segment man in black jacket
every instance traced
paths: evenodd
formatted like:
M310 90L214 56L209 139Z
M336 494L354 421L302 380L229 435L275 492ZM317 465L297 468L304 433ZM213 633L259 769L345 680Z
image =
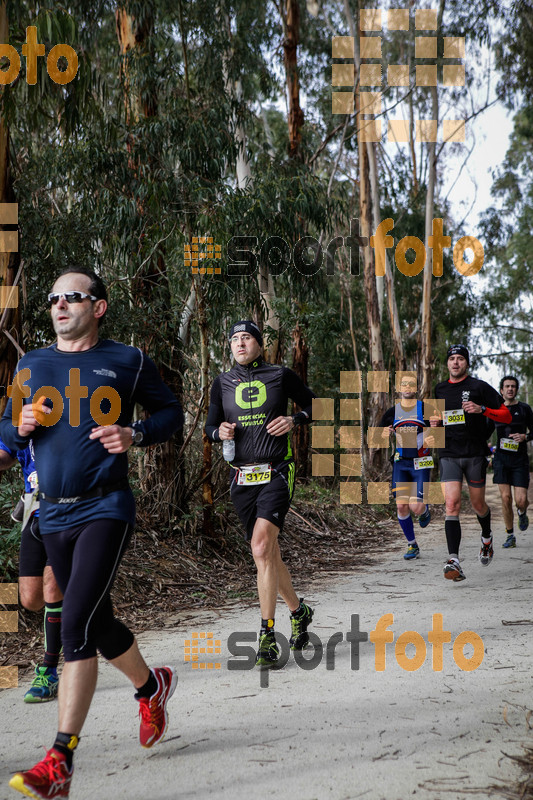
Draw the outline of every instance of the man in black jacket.
M527 530L529 523L527 512L528 500L527 496L530 479L527 449L527 441L533 440L533 411L529 405L516 399L519 386L518 380L515 376L507 375L500 380L500 392L512 418L511 424L489 421L489 431L497 430L497 444L493 462L494 468L493 482L498 485L501 497L504 522L506 527L507 539L502 545L505 549L517 547L513 527L512 489L518 513L518 526L521 531Z
M288 570L281 557L278 541L278 536L291 503L294 487L295 467L288 433L297 425L309 423L311 416L313 394L292 370L264 362L261 355L263 340L258 327L252 321L239 321L231 327L229 338L231 349L236 363L231 370L218 376L213 383L205 433L214 442L235 440L235 455L231 463L230 483L232 500L245 529L257 569L257 580L262 619L256 664L261 667L275 667L279 657L279 649L275 641L274 624L276 602L278 591L291 612L291 650L301 650L308 642L307 628L313 617L313 611L295 593ZM287 404L291 397L303 410L292 416L287 416Z
M445 447L439 450L440 479L445 485L445 497L446 509L445 528L449 557L444 569L444 578L460 582L466 578L459 562L459 547L461 539L461 527L459 517L461 505L461 491L463 475L467 481L471 505L476 513L481 529L481 546L479 559L482 566L489 566L493 557L493 551L490 510L485 500L485 490L488 448L487 441L489 436L488 419L509 423L512 417L496 390L485 382L468 375L470 359L468 349L462 344L450 346L447 352L447 364L449 379L436 385L434 398L444 400L444 411L439 419L435 416L430 419L431 426L445 425Z

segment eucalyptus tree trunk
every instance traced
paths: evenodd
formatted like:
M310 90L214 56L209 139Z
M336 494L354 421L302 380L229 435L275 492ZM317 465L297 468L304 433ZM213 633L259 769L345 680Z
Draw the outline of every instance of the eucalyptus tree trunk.
M294 430L292 437L292 443L297 473L300 478L308 478L309 425L299 425ZM307 384L308 376L308 347L299 323L293 329L293 369L303 382ZM294 413L301 409L295 402Z
M360 39L366 35L355 22L349 0L344 0L344 10L347 23L354 40L354 68L355 104L359 168L359 235L367 238L367 246L362 247L364 271L364 288L368 335L369 369L376 371L383 371L384 367L379 304L374 261L374 251L369 246L373 219L369 156L371 152L363 138L362 126L360 122L360 96L359 85L360 63ZM389 399L385 393L369 392L366 421L369 427L377 426ZM373 449L363 452L363 459L370 468L381 459L382 451ZM379 197L373 202L379 216ZM375 183L377 187L377 167L376 169Z
M299 5L298 0L286 0L285 15L281 14L284 27L284 62L286 78L288 105L289 158L295 161L301 160L301 133L304 122L304 115L300 102L300 90L298 66L298 48L300 31ZM292 334L293 345L292 352L292 368L306 385L308 381L308 350L301 324L297 321ZM308 426L298 426L293 435L293 448L297 474L304 478L308 476L309 433Z
M437 148L435 142L429 142L427 150L428 156L428 179L426 195L425 216L425 234L426 260L423 275L423 287L421 313L420 356L418 385L421 397L427 397L431 394L434 363L432 351L431 296L433 261L433 250L429 246L429 238L432 234L434 213L434 205L437 170ZM431 101L431 119L436 121L438 130L439 112L439 103L438 90L436 86L430 87ZM445 0L440 0L437 17L437 29L441 29L444 10Z
M21 338L20 317L18 308L3 308L0 304L0 386L7 388L12 381L13 375L20 353L17 349ZM0 203L15 203L10 166L9 145L9 129L3 117L0 115ZM14 285L20 262L19 252L0 252L0 285L6 287ZM1 2L0 7L0 42L9 42L9 26L5 2ZM5 395L0 398L0 411L3 412L7 399ZM0 92L10 91L2 85Z
M363 247L364 281L364 288L368 334L369 368L374 371L383 371L384 367L380 319L376 281L373 249L368 246L372 233L372 205L368 151L363 138L363 126L358 123L359 197L359 235L367 240L367 246ZM369 392L367 410L367 426L376 427L385 409L388 395L378 392ZM369 469L380 460L381 451L370 449L367 455L367 462ZM355 108L358 120L360 111L360 100L358 88L355 94ZM359 37L355 35L356 53L356 68L359 73ZM358 30L361 37L365 35L364 31Z
M284 59L288 98L289 153L290 158L300 158L301 131L304 121L304 115L300 103L300 97L297 55L297 49L299 41L299 5L298 0L286 0L286 7L284 49Z
M397 370L406 370L406 365L400 323L394 284L394 275L391 267L387 249L385 249L385 270L384 283L386 288L387 306L391 329L395 366ZM379 184L377 170L376 143L367 141L367 149L370 171L370 178L374 232L376 232L381 221ZM378 299L378 308L380 296L380 279L383 283L383 278L377 277ZM380 320L382 320L382 313L380 307Z
M422 397L427 397L431 394L432 376L434 361L432 353L431 297L433 259L433 250L428 245L429 238L432 234L432 228L434 213L434 200L436 177L436 143L431 141L428 145L428 178L425 209L425 234L426 260L423 273L423 287L421 311L420 360L419 390ZM438 120L438 102L437 87L431 87L432 103L432 119Z
M205 422L208 413L209 403L209 390L210 386L209 375L210 354L209 345L209 332L206 309L206 301L204 285L200 278L197 283L196 288L197 312L200 335L201 377L201 392L202 416ZM210 538L215 538L213 519L213 488L211 479L212 459L212 445L203 428L202 439L203 450L202 471L201 475L202 483L203 529L203 534Z
M275 296L273 281L268 266L259 259L257 279L260 296L260 307L256 309L255 318L259 328L263 330L265 324L278 334L264 346L264 359L271 363L276 363L279 351L279 333L280 325L278 316L274 310L272 300ZM247 139L244 127L234 116L233 123L234 136L237 147L236 174L238 189L253 191L253 178L246 150ZM229 51L223 60L223 65L226 93L237 103L242 102L242 86L240 80L233 80L229 73L228 61L231 55ZM231 43L231 27L226 17L228 42Z
M155 118L158 113L158 100L155 85L149 81L140 82L138 76L133 74L131 59L150 56L154 23L153 18L147 14L141 26L123 5L119 5L115 10L116 28L121 58L121 76L127 126L130 130L127 141L129 164L135 179L139 180L141 164L135 149L135 141L131 130L141 118ZM159 518L169 522L177 509L184 512L185 482L183 463L177 458L183 439L183 432L178 432L172 440L147 450L141 480L143 493L150 496L150 504ZM146 265L131 286L132 301L143 308L155 302L156 294L165 309L171 309L170 292L164 255L160 251L155 258L148 259ZM173 347L168 357L160 359L153 349L156 336L159 350L163 341L166 345L170 337L164 333L171 321L162 310L160 316L161 324L157 333L148 334L140 344L143 350L152 354L159 363L162 378L177 396L181 397L183 390L179 356ZM147 213L142 202L137 202L138 215L142 217Z

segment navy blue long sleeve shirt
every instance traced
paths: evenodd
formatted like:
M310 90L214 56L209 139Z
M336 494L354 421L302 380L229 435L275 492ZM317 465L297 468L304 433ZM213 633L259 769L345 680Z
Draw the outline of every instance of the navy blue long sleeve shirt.
M0 424L0 438L13 450L22 450L32 437L40 490L52 497L74 497L95 488L108 486L127 477L128 453L110 454L97 439L89 439L92 429L101 424L117 424L124 427L131 426L135 402L151 414L148 419L135 423L135 428L143 433L143 446L165 441L183 424L183 414L180 404L168 387L164 384L154 363L139 349L110 340L102 339L91 349L78 352L59 351L56 345L26 354L19 362L17 371L30 393L21 402L27 405L40 397L48 398L44 403L53 408L53 417L60 415L56 423L50 426L41 425L26 438L18 433L17 399L12 387L9 401ZM126 489L71 504L56 504L41 500L40 530L43 534L66 529L99 518L119 519L134 524L135 506L131 491ZM78 392L72 390L78 383L82 388Z

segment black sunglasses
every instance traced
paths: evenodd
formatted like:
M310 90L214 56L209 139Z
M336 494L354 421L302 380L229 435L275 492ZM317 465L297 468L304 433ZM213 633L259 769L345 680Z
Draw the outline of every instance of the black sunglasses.
M92 295L79 291L68 291L59 293L55 292L48 294L48 302L53 305L56 305L61 298L65 299L68 304L76 303L80 303L87 298L95 302L98 298Z

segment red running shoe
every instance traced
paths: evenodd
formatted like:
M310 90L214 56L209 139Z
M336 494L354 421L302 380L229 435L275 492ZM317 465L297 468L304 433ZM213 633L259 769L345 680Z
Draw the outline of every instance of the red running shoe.
M177 676L171 667L166 666L152 669L158 685L157 691L149 698L139 698L139 716L141 717L140 728L140 742L143 747L149 748L164 738L168 725L167 703L175 690L177 682Z
M45 758L28 771L17 773L11 778L9 785L14 789L29 797L47 800L51 798L68 798L74 768L68 769L65 755L52 748L47 753Z

